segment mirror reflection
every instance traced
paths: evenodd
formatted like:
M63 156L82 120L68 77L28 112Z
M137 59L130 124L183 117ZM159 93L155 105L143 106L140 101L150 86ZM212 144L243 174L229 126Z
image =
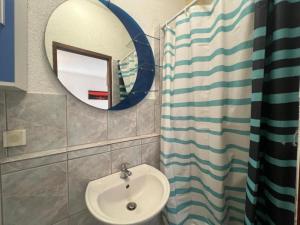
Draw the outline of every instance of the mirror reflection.
M137 79L138 66L138 60L136 51L132 41L126 29L116 16L108 9L97 0L68 0L59 6L53 13L49 19L45 34L45 46L48 59L51 66L57 77L67 90L80 100L92 106L103 109L109 109L124 100L131 91Z

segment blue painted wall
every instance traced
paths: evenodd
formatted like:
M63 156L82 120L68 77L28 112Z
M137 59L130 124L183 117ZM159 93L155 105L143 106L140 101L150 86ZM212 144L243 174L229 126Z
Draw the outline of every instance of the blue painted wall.
M0 81L9 82L14 82L14 0L4 0L5 2L5 26L0 25Z

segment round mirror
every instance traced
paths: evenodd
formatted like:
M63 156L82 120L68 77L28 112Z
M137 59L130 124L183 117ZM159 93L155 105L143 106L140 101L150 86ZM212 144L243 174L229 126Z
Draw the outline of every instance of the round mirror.
M48 22L45 33L45 43L46 53L50 64L57 77L62 84L72 95L91 106L102 109L110 109L117 108L124 101L128 101L127 107L120 107L118 109L127 108L141 100L135 101L130 100L130 95L137 99L138 92L134 88L141 74L138 56L136 49L137 43L131 37L136 34L129 33L124 25L127 21L120 21L118 17L112 11L109 7L103 4L98 0L68 0L59 6L52 14ZM149 90L139 90L144 93ZM145 44L150 48L149 42ZM128 16L130 20L134 19Z

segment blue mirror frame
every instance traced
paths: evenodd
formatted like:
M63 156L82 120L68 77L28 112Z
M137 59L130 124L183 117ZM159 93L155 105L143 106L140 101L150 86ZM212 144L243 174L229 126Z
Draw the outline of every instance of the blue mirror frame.
M108 110L121 110L129 108L137 104L143 100L148 94L152 86L155 74L155 62L153 52L149 42L146 35L142 29L134 19L122 9L109 1L105 0L98 0L103 4L115 14L126 28L130 36L133 41L137 54L138 62L138 67L137 78L132 90L125 99L118 104Z

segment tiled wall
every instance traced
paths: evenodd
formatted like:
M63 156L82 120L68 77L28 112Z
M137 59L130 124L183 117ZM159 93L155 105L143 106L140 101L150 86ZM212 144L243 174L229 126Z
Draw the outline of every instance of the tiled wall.
M121 162L128 162L133 166L146 163L158 168L160 149L159 139L160 127L160 97L155 100L145 100L136 106L124 111L114 112L109 112L93 108L79 101L66 92L55 77L48 64L43 47L44 31L48 18L52 12L63 0L42 1L38 0L29 0L28 4L29 12L28 24L29 36L28 67L29 89L28 93L0 90L0 162L1 166L0 195L1 208L0 213L0 225L100 225L101 223L93 218L87 210L84 198L85 190L88 182L119 171ZM27 146L6 149L2 147L2 134L4 130L26 129L27 135ZM145 225L162 225L159 216ZM158 65L159 65L159 42L155 46L155 56ZM160 70L157 66L157 92L160 86L159 77Z
M96 225L100 223L92 218L86 210L84 195L87 183L92 180L100 178L118 170L120 163L124 160L130 162L132 166L143 162L157 166L159 158L159 148L158 139L147 139L122 143L122 145L118 144L81 150L75 152L63 153L55 155L4 164L1 167L2 176L3 218L4 225L31 225L54 224L65 219L71 224ZM80 217L80 215L84 215L82 223L76 222L75 219Z
M87 211L84 198L85 190L88 182L119 171L121 163L128 162L133 166L146 163L159 168L159 156L160 150L159 137L155 132L155 102L148 100L128 110L110 113L90 107L80 102L69 95L29 94L10 91L0 91L0 130L27 129L27 145L23 147L18 147L2 150L1 168L3 225L54 225L59 224L96 225L100 224ZM153 225L160 225L159 221L153 221Z

